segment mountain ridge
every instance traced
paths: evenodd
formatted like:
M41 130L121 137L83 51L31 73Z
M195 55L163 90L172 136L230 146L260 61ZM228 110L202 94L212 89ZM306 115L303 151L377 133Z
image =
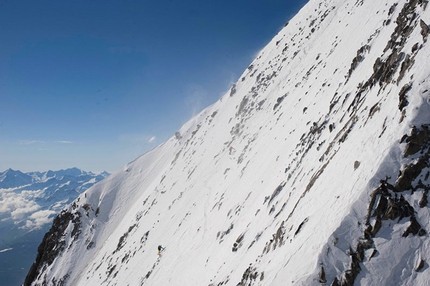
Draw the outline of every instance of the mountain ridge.
M429 15L426 1L312 1L308 3L274 38L259 54L229 91L218 101L187 122L174 137L128 164L83 194L60 214L44 241L24 285L50 284L55 285L105 285L123 283L133 285L351 285L357 283L368 285L425 285L429 277L427 257L429 220L427 197L429 186L430 71L427 65L429 54L427 46ZM157 256L156 249L159 244L167 246L161 256Z

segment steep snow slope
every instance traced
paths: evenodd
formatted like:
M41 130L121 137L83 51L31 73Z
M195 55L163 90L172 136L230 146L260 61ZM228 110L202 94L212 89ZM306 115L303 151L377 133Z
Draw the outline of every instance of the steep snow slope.
M325 283L331 285L377 285L424 285L429 278L428 238L429 216L427 197L429 188L430 103L429 52L427 40L429 31L430 15L425 1L314 0L308 3L260 53L226 95L191 120L169 141L140 157L82 195L56 219L40 248L38 258L27 276L26 285L140 285L314 285ZM167 247L160 257L156 255L159 244Z

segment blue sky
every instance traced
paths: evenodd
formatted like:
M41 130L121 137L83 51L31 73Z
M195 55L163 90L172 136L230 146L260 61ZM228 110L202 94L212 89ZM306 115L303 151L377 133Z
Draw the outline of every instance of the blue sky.
M72 0L66 1L43 0L9 1L0 1L0 148L0 172L10 168L26 171L41 171L76 167L89 171L115 171L145 152L166 140L192 116L221 97L238 78L254 57L307 1L277 0L199 1L195 0L121 1Z

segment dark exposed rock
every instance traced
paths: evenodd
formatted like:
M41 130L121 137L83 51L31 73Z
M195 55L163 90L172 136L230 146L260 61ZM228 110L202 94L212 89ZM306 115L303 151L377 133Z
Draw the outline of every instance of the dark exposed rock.
M401 63L405 56L403 52L398 53L395 49L388 57L385 61L379 58L375 61L373 68L374 72L370 80L370 85L372 86L378 82L382 86L390 83L394 75Z
M137 224L134 224L130 226L127 232L124 233L120 238L116 249L113 253L117 252L118 251L125 245L126 241L127 238L131 231L136 227L137 227Z
M337 278L338 277L335 277L331 285L332 286L340 286L339 282Z
M284 182L280 184L274 191L270 197L269 202L268 200L268 205L270 205L274 198L279 195L279 194L283 189L286 183L287 182Z
M299 233L304 225L308 220L308 218L305 218L299 226L296 231L294 235L295 236Z
M248 97L245 96L242 100L240 104L237 112L236 115L237 116L244 112L245 111L245 107L246 107L249 101Z
M403 141L407 143L404 153L404 157L407 157L415 154L429 147L430 141L430 130L429 125L422 125L419 129L415 126L412 128L411 135L404 138Z
M380 229L382 226L382 220L380 216L377 216L375 223L372 230L372 237L374 237Z
M404 61L403 61L400 69L399 76L397 80L397 82L400 82L401 78L402 80L406 72L407 71L413 66L415 62L414 58L415 57L408 54L405 57ZM416 53L416 50L415 51Z
M415 269L416 272L418 272L422 270L424 268L425 262L423 259L421 259L419 264L418 265Z
M242 277L241 281L237 284L239 286L252 285L252 283L254 280L255 282L259 275L257 269L251 265L245 270L245 271L242 276ZM261 275L260 278L261 280Z
M223 232L218 232L217 237L217 239L218 237L221 241L225 235L229 234L232 229L233 229L234 225L232 223L227 230Z
M376 216L379 217L385 214L387 208L388 202L387 196L381 195L380 196L377 206L374 211L372 216Z
M366 249L367 250L373 247L373 241L370 239L363 239L358 242L357 245L356 249L357 257L361 263L364 259L364 255Z
M341 286L353 286L356 278L360 272L361 271L360 262L357 256L357 254L350 249L350 269L349 269L345 271L341 281Z
M372 118L375 113L380 111L380 105L381 104L377 103L375 105L370 108L368 118Z
M244 237L244 233L242 233L236 240L233 245L232 250L232 252L235 252L242 246Z
M357 277L359 272L356 273L354 272L350 269L349 269L347 270L346 270L343 277L341 281L341 286L354 286L354 282L356 277Z
M415 162L411 163L404 167L396 183L396 188L400 191L411 190L412 188L412 183L420 174L423 169L429 166L428 156L424 156L426 157L421 157Z
M321 283L325 283L327 282L325 274L324 268L322 265L319 273L319 282Z
M386 51L390 49L399 48L403 47L408 38L412 32L416 23L417 13L416 15L415 9L419 1L414 0L406 3L403 7L396 20L397 25L394 32L391 36L391 38L386 47L384 51Z
M277 98L277 101L273 108L273 110L276 110L280 105L287 95L288 94L286 94L282 96Z
M26 277L24 282L24 286L29 286L37 278L43 267L51 265L55 259L65 248L66 244L64 238L65 233L70 223L74 223L72 234L76 239L80 233L80 214L78 211L76 215L64 210L54 219L51 229L47 232L38 248L37 256Z
M389 15L393 14L397 5L397 3L396 3L392 5L389 10L388 15Z
M272 249L276 249L276 247L281 246L284 244L284 240L285 230L284 225L285 221L282 221L281 224L277 230L275 234L272 234L272 237L263 250L263 253L267 253Z
M386 211L382 218L387 219L394 220L398 218L399 222L402 218L411 216L414 214L414 210L412 206L401 196L399 200L394 199L390 198L388 200L387 210Z
M231 88L230 93L230 97L232 97L236 92L236 86L234 83L233 86Z
M421 228L421 226L416 219L415 216L411 216L410 221L411 222L409 226L403 234L402 237L406 237L410 234L417 235L419 231Z
M429 27L422 19L420 20L421 34L423 37L424 42L426 42L429 32Z
M369 260L375 256L378 252L376 249L373 249L373 251L370 256L369 259Z
M347 77L347 81L349 79L353 72L362 61L364 60L366 52L367 52L370 50L370 46L368 45L363 45L357 52L357 53L356 57L353 58L350 69L349 69Z
M368 224L364 231L364 238L367 239L371 239L373 237L372 233L372 229L373 229L371 225Z
M374 247L372 238L376 236L382 225L382 220L390 220L398 222L404 218L409 217L410 223L402 235L405 239L410 235L416 235L423 236L427 235L427 231L423 229L416 216L414 207L405 199L404 192L415 191L423 191L423 196L419 204L421 208L427 206L427 195L430 189L430 186L424 183L421 179L417 180L421 175L425 182L430 178L430 172L423 173L423 170L427 170L430 166L430 129L428 125L424 125L420 127L413 127L410 136L406 135L400 140L400 143L405 143L406 147L403 156L406 158L413 156L410 164L407 164L399 174L395 185L388 183L389 178L380 181L380 186L373 191L369 205L367 218L365 223L366 227L363 232L364 239L359 239L355 251L350 248L349 252L350 258L350 265L349 269L345 270L342 275L340 285L344 286L353 285L357 276L361 270L360 264L364 261L366 250L374 248L373 252L369 259L376 255L377 251ZM419 266L416 271L420 271L424 266L424 262L420 262ZM371 217L375 218L373 227L370 223ZM331 285L339 285L337 278ZM406 93L407 87L402 90Z
M359 161L355 161L354 164L354 170L358 169L359 165L360 167L360 162Z
M282 222L276 233L274 237L274 242L275 248L277 244L281 245L284 244L284 221L282 221Z
M419 202L420 209L421 208L423 208L427 206L428 204L428 190L425 190L423 193L422 199Z
M399 67L401 63L402 66L398 81L404 77L404 73L414 64L413 56L407 56L401 51L405 45L410 35L416 26L417 24L417 13L414 11L418 3L417 1L408 1L403 7L396 20L396 26L394 31L384 50L384 53L391 52L387 55L384 55L376 60L373 66L373 73L372 75L361 88L361 92L359 90L359 94L366 89L366 88L371 87L378 83L382 87L390 83ZM389 11L389 16L393 13L396 5L392 5Z
M402 111L409 103L407 98L407 94L412 88L412 84L407 84L403 86L399 93L399 104L398 106L400 111ZM406 61L405 59L405 61L404 64Z

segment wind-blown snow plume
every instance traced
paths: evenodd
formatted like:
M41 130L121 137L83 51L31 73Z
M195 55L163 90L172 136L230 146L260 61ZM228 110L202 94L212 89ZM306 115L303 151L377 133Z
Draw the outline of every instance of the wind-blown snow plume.
M188 122L168 141L140 157L89 190L59 215L40 248L40 253L27 278L26 285L178 285L386 285L424 285L429 278L428 236L429 218L427 197L430 186L429 173L430 76L428 40L430 17L426 1L311 0L274 38L259 54L228 92L221 99ZM166 246L158 257L157 245Z

